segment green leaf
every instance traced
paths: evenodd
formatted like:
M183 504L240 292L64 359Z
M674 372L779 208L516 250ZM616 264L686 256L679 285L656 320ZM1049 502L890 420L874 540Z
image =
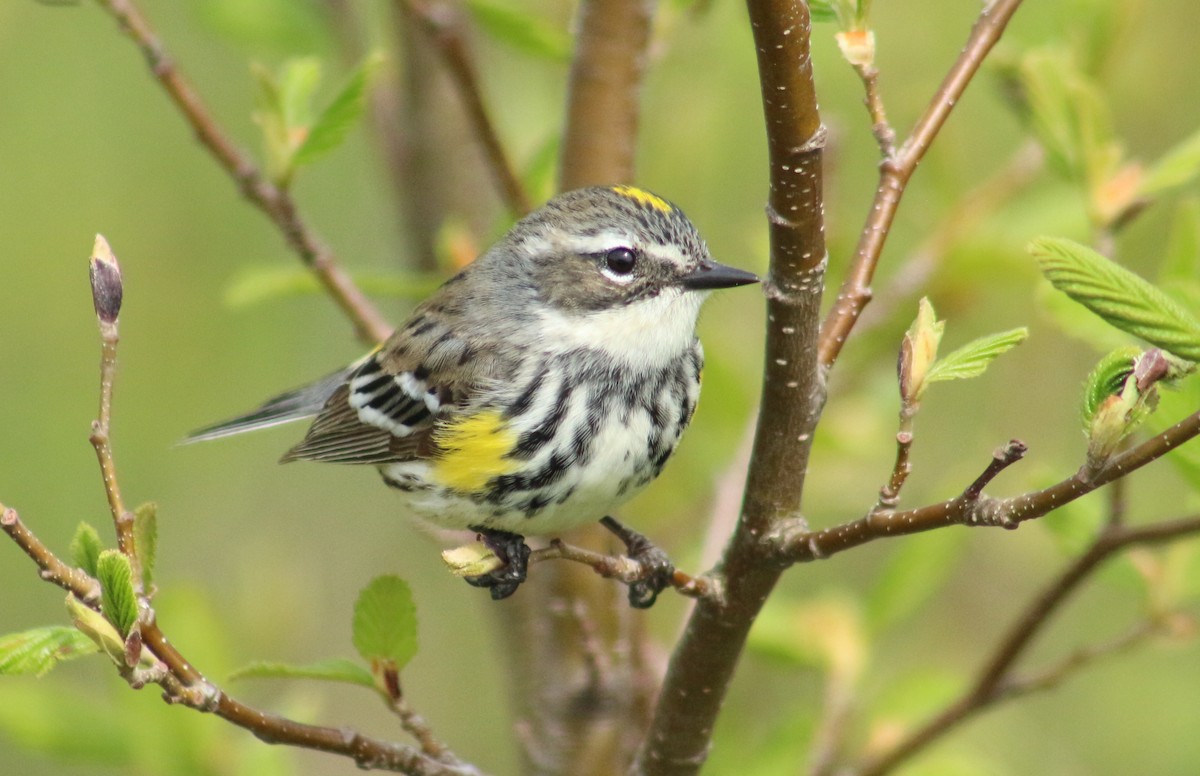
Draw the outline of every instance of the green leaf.
M254 62L251 66L251 73L257 87L255 94L255 109L252 116L255 123L259 126L262 136L268 174L273 182L280 183L287 177L293 152L293 140L284 116L282 92L275 74L263 65Z
M370 671L362 666L349 660L341 659L330 659L303 665L297 665L275 662L257 662L244 667L232 673L229 678L233 680L249 678L302 678L347 683L375 689L375 681Z
M1028 330L1022 327L976 339L937 360L929 371L926 381L931 382L971 378L981 375L993 360L1005 352L1022 343L1028 336Z
M1090 428L1097 409L1108 397L1121 394L1127 379L1133 372L1135 360L1143 351L1135 346L1126 346L1112 351L1102 358L1089 374L1085 384L1081 413L1084 429Z
M878 632L910 616L937 592L954 569L967 533L963 531L942 530L905 538L889 558L871 592L866 608L867 620L874 631Z
M285 127L291 130L308 126L313 122L312 113L313 100L322 76L322 63L315 57L302 57L289 60L282 67L278 81L278 99L281 116Z
M523 8L498 0L467 0L466 5L477 24L492 38L511 47L517 51L537 58L560 62L568 62L571 51L571 38L567 31L549 23L529 13Z
M134 541L141 570L143 587L149 589L153 582L153 570L156 562L157 540L157 504L153 502L148 502L135 508L135 517L133 527Z
M51 626L0 636L0 675L32 675L41 677L60 662L98 652L99 648L87 635L71 626Z
M1177 356L1192 361L1200 361L1200 322L1158 288L1091 249L1069 240L1054 238L1039 238L1030 244L1029 249L1043 273L1055 287L1115 327L1141 338Z
M396 575L384 575L376 578L361 592L354 609L353 626L353 642L356 649L365 660L372 662L381 660L394 662L397 670L401 670L417 651L415 605L408 585Z
M368 89L371 79L385 58L379 53L373 53L364 59L335 98L321 113L309 129L306 136L291 159L292 169L304 167L339 146L365 111Z
M86 522L80 522L71 541L70 550L74 565L80 568L94 578L97 574L97 562L103 546L98 533L96 529Z
M1147 169L1140 182L1139 193L1146 197L1156 196L1174 188L1185 185L1195 180L1200 173L1200 130L1197 131L1168 151L1153 165Z
M72 593L67 593L65 604L74 626L98 647L118 666L126 666L125 639L105 616L78 600Z
M138 608L131 567L129 559L118 550L105 550L100 554L97 565L97 575L102 587L101 610L106 619L114 625L122 637L127 637L138 617Z
M224 294L224 303L233 308L247 307L278 299L322 295L324 291L310 271L298 266L245 267L226 288ZM372 295L416 301L425 298L441 284L443 277L434 273L420 273L373 275L354 273L353 278L363 291Z
M837 14L832 0L810 0L809 5L811 20L815 23L837 21Z

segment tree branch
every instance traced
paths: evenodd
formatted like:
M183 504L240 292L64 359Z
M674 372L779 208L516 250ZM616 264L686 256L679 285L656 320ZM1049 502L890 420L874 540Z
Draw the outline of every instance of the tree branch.
M1008 22L1021 4L1021 0L992 0L981 13L959 57L948 73L925 112L914 127L912 133L895 154L885 157L881 166L879 183L849 271L822 326L820 344L820 363L827 368L834 363L863 309L872 297L870 285L901 199L912 174L988 54L1001 37Z
M246 153L239 149L217 123L195 90L174 64L151 25L132 0L97 0L98 4L116 20L124 33L130 37L142 52L153 75L181 113L200 141L235 182L246 199L263 211L280 230L286 242L298 255L352 323L360 340L371 346L387 338L392 328L340 265L336 257L300 216L289 192L269 182Z
M858 776L883 776L967 720L999 702L1049 685L1060 680L1066 673L1083 665L1096 657L1122 649L1146 635L1145 628L1140 628L1111 643L1079 652L1038 675L1023 680L1012 675L1012 668L1037 635L1043 631L1055 613L1083 583L1108 559L1131 546L1159 544L1200 534L1200 515L1138 527L1108 524L1085 553L1078 557L1039 595L1034 599L1000 642L968 690L939 714L885 751L874 755L850 772Z
M768 321L765 374L758 420L741 517L718 568L725 582L723 601L698 600L671 659L651 725L630 772L642 776L681 776L697 773L705 760L719 709L730 683L749 629L785 566L771 562L764 538L776 522L798 514L813 431L824 399L824 384L816 362L819 310L826 257L823 229L822 164L825 135L817 109L809 46L811 28L807 3L788 0L749 0L748 8L758 59L770 162L771 187L767 209L772 261L764 284Z

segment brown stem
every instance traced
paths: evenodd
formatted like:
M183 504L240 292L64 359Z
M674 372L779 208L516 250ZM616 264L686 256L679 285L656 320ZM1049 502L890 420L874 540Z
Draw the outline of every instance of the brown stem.
M671 658L652 723L629 773L658 776L696 774L704 763L717 716L739 660L749 629L785 566L770 562L764 538L776 523L799 512L813 431L824 397L824 386L815 359L826 251L823 236L822 163L825 134L818 114L810 55L810 20L807 3L788 0L749 0L748 9L758 60L769 153L771 186L767 209L772 259L765 283L768 324L764 385L741 517L718 568L726 583L722 601L698 600Z
M859 316L871 297L870 285L901 199L911 176L989 52L1000 38L1008 22L1021 4L1021 0L992 0L981 13L962 51L909 137L895 154L885 158L881 166L879 183L850 269L822 326L820 344L820 363L827 368L835 362Z
M484 103L481 87L463 35L461 16L457 9L444 2L423 2L419 0L404 0L403 5L420 24L439 52L461 98L477 140L485 153L494 182L513 216L518 218L528 213L532 208L530 201L500 140L494 124Z
M101 593L99 583L94 579L79 569L68 566L62 562L22 523L16 510L0 504L0 528L33 560L40 570L41 578L54 584L72 593L81 601L93 606L98 606Z
M557 559L569 560L589 567L603 578L618 580L626 584L647 580L652 572L645 564L625 556L615 556L592 551L554 539L548 547L532 551L528 560L530 564ZM704 576L693 576L676 569L671 580L671 586L684 596L694 598L714 598L720 596L720 589L716 581Z
M200 141L235 182L244 196L266 214L281 231L287 244L294 250L353 324L360 340L372 345L386 339L392 328L343 269L332 252L299 215L290 194L267 180L245 152L237 147L215 120L195 90L175 65L151 25L132 0L97 0L98 4L113 17L142 52L153 75L181 113Z
M1128 547L1163 543L1200 533L1200 515L1138 527L1127 527L1117 524L1109 524L1087 551L1070 564L1030 605L1017 620L981 669L977 678L965 693L940 713L884 752L873 755L866 763L852 771L856 776L882 776L948 733L960 724L999 701L1035 689L1046 681L1058 681L1064 673L1087 662L1086 656L1107 653L1124 646L1126 639L1083 653L1085 660L1075 656L1038 677L1021 682L1012 677L1012 668L1037 635L1043 631L1053 615L1071 595L1102 563Z
M584 0L580 6L579 31L570 73L560 175L560 189L568 190L590 185L633 182L634 178L640 90L646 65L655 2L651 0Z

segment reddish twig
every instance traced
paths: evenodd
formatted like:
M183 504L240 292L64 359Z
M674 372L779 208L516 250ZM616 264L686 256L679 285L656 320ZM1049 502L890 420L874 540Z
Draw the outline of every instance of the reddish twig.
M295 251L352 323L360 340L373 345L387 338L392 328L343 269L334 254L300 216L289 192L271 183L217 123L199 95L175 65L151 25L132 0L97 0L98 4L113 17L142 52L153 75L181 113L200 141L237 184L243 196L266 214L281 231L287 244Z
M1008 22L1021 4L1021 0L993 0L982 11L960 55L948 73L925 112L915 125L911 134L897 151L883 160L878 187L851 266L821 329L819 362L828 369L834 363L863 309L871 298L870 286L902 196L916 168L988 54L1001 37Z

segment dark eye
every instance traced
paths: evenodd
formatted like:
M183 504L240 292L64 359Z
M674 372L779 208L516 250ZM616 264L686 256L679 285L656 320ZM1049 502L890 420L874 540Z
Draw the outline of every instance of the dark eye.
M625 247L620 247L609 250L604 256L604 265L608 270L617 275L626 275L632 272L637 262L637 255L632 249Z

